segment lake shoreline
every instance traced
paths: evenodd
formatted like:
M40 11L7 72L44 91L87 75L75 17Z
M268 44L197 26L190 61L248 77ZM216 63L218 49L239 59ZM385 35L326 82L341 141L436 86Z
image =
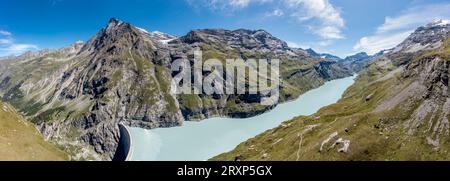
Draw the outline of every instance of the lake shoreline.
M237 118L219 117L209 118L198 121L186 121L183 126L166 128L159 128L148 130L138 128L130 127L131 137L137 140L134 145L137 153L133 155L133 160L206 160L211 157L205 156L217 153L222 153L232 149L238 144L267 130L277 126L281 123L297 116L312 114L322 107L329 105L340 99L343 93L354 81L355 74L353 76L341 79L332 80L317 88L306 92L295 99L279 104L269 111L253 117L247 118ZM304 99L308 100L313 105L308 105L304 103ZM183 149L183 144L185 152L177 152L176 150ZM314 99L321 96L326 98L318 100ZM325 92L321 93L320 92L323 88ZM276 116L277 112L282 116ZM300 111L295 111L296 107Z

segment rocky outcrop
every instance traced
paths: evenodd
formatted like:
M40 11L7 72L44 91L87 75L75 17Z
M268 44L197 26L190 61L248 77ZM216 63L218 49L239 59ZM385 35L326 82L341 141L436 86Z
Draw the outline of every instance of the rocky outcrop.
M438 20L425 25L420 27L414 32L404 41L399 45L392 50L393 53L399 52L408 53L414 53L425 50L429 50L437 48L441 46L443 42L442 40L448 37L448 33L450 30L449 22L445 20Z

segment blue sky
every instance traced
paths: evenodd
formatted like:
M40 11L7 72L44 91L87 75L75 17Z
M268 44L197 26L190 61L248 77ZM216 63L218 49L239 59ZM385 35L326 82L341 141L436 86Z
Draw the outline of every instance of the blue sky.
M0 56L18 54L28 50L37 50L47 48L59 48L70 44L78 40L86 41L105 25L112 16L150 31L160 31L179 36L183 35L192 29L213 28L236 29L240 28L255 29L264 29L295 47L312 48L317 51L331 53L343 57L357 52L364 51L373 54L380 50L392 47L399 43L417 27L435 19L450 19L450 0L444 0L169 0L129 0L125 1L113 0L1 0L0 5Z

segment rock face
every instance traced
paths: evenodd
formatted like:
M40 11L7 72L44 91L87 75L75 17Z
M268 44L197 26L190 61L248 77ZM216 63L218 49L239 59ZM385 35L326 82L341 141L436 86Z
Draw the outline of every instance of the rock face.
M450 92L449 87L450 65L450 25L441 20L419 28L403 42L391 51L368 63L365 69L360 72L355 84L351 86L337 103L323 108L314 115L296 118L286 122L282 125L259 135L241 144L234 150L217 156L212 160L231 160L239 154L241 160L450 160L450 154ZM279 142L274 146L275 140L284 140ZM363 53L359 57L367 57ZM314 130L310 131L312 125Z
M450 30L449 22L445 20L439 20L430 23L424 26L420 27L413 33L403 42L395 48L393 49L393 53L400 52L411 53L415 53L420 51L434 49L442 46L442 40L448 37L448 33Z
M203 59L215 58L223 60L227 58L253 58L280 59L281 89L281 101L293 99L305 91L319 86L328 80L349 76L350 72L343 68L339 64L310 56L303 50L289 48L285 42L274 37L264 30L237 30L233 31L220 29L194 30L179 38L159 32L150 32L116 19L111 19L107 26L101 30L86 43L80 42L58 50L47 50L15 57L8 57L0 61L0 93L2 100L11 103L32 121L46 138L55 141L76 159L110 160L113 156L119 139L118 123L149 129L160 127L180 126L185 120L196 120L214 116L248 117L262 113L274 107L259 105L260 95L176 95L170 95L171 74L170 67L173 61L179 58L188 58L191 62L193 49L200 48L203 52Z

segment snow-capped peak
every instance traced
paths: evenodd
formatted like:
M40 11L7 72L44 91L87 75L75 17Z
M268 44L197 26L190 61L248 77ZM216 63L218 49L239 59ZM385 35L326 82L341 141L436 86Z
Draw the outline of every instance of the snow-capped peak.
M442 26L450 24L450 20L440 20L440 24L439 22L438 25Z
M159 41L164 44L166 44L171 41L177 38L176 36L171 35L158 31L154 31L150 33L151 37Z
M163 44L166 44L171 41L175 39L176 39L176 37L159 31L156 31L150 32L142 28L136 27L136 28L142 32L147 34L154 39L155 39Z
M444 19L437 19L439 20L435 20L429 24L428 25L429 27L440 26L445 26L449 24L450 24L450 20Z

